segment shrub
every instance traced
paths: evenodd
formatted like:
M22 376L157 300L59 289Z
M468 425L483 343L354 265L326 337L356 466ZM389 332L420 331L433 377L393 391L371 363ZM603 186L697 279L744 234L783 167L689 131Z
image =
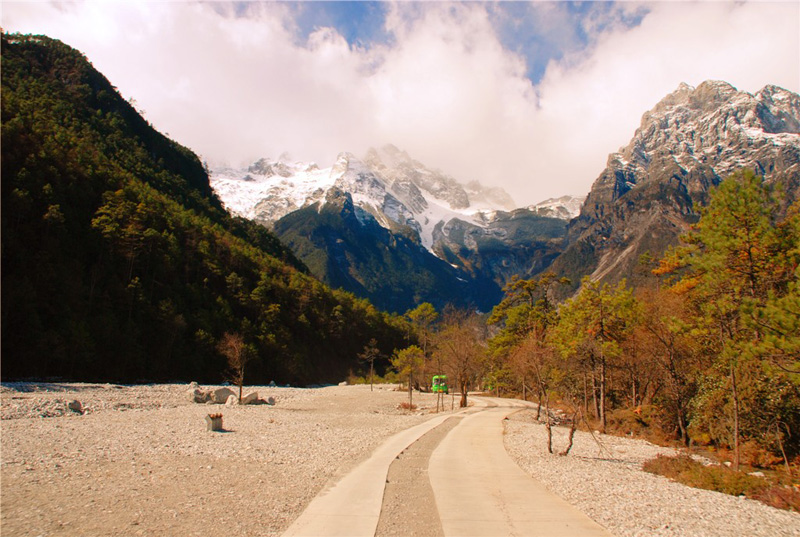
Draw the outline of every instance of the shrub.
M778 476L760 477L732 470L724 466L707 466L685 455L673 457L659 455L654 459L644 462L643 471L663 476L688 486L739 496L743 495L781 509L800 511L800 492L794 486L783 484Z

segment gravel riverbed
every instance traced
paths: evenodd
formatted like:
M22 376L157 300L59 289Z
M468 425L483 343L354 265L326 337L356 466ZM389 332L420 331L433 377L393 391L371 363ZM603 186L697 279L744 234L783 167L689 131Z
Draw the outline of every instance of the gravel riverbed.
M230 535L269 536L281 534L320 490L343 475L392 434L432 417L436 398L429 394L414 394L419 410L411 413L398 408L408 395L389 386L338 386L310 389L249 386L244 393L256 390L262 399L274 397L276 405L232 406L190 403L187 384L134 386L99 384L4 384L0 388L0 481L0 525L4 536ZM506 422L506 447L525 470L619 536L638 535L800 535L800 515L772 509L756 502L688 488L640 471L641 462L667 450L636 440L602 437L607 451L600 452L590 436L577 433L574 451L566 458L546 454L544 426L534 423L529 413L519 412ZM224 432L206 431L205 415L222 411ZM69 402L80 401L83 414L69 409Z
M326 484L354 466L390 435L430 418L424 397L414 397L424 408L413 414L396 408L408 395L387 386L324 387L316 389L249 387L244 392L257 391L262 399L274 397L276 405L228 406L191 403L187 395L188 385L127 386L76 384L3 384L0 390L0 426L2 449L0 520L3 536L76 535L182 535L186 536L231 535L265 536L279 535ZM205 415L222 411L224 432L207 432ZM82 415L68 409L68 402L78 399L86 411Z
M567 457L547 453L547 435L545 425L535 422L535 412L524 411L513 415L505 423L505 446L512 458L533 477L619 537L670 536L740 536L757 537L800 536L800 514L775 509L756 501L685 486L641 470L642 463L659 455L676 455L676 450L657 446L643 440L616 437L576 431L572 450ZM553 432L553 448L557 453L566 447L568 428L554 427Z

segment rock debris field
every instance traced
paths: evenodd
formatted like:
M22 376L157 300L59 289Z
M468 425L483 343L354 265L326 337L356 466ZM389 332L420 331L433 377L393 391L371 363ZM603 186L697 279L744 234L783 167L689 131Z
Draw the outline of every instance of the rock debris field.
M309 389L250 386L244 393L258 391L260 399L275 403L240 406L200 404L191 401L189 385L28 384L4 383L0 389L0 438L2 449L0 524L3 536L78 535L164 535L205 536L217 534L259 536L280 535L324 486L337 480L392 434L430 418L435 410L435 395L414 394L419 409L412 413L398 408L408 395L389 386L340 386ZM559 457L545 453L544 427L532 421L530 413L519 412L506 422L506 448L522 468L617 535L800 535L800 515L773 509L752 501L684 487L640 471L642 461L669 450L635 440L602 437L603 452L589 435L578 433L571 456ZM208 431L205 418L210 413L223 413L223 431Z

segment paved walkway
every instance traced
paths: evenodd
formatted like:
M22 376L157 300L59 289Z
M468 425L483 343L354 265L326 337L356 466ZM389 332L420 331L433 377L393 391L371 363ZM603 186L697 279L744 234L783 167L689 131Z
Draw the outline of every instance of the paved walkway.
M322 491L287 530L283 536L323 536L372 537L375 533L380 515L385 485L389 467L399 453L426 433L453 415L449 413L440 415L430 420L396 434L375 450L371 456L330 488Z
M548 491L519 468L507 454L503 445L503 418L528 404L521 401L473 397L473 407L462 411L466 416L431 453L428 469L439 515L445 536L563 536L610 537L609 533L578 510ZM284 536L374 536L378 523L389 466L404 449L452 415L448 412L397 434L379 447L371 456L333 486L319 494L286 532Z
M610 536L608 532L584 514L548 490L522 470L508 455L503 444L503 419L513 411L500 400L489 399L488 403L497 405L465 417L442 441L431 455L428 470L442 526L445 536L516 536L581 537Z

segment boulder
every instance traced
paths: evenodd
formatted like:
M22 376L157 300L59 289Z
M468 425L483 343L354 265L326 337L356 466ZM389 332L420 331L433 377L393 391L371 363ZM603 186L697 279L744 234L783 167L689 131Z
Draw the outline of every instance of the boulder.
M67 405L68 409L76 413L83 414L83 408L81 403L77 400L73 400L67 403Z
M241 403L242 405L253 404L257 404L259 400L258 392L251 392L243 397Z
M268 405L275 405L276 403L276 402L274 398L275 397L269 396L266 401Z
M214 403L221 404L225 404L231 395L235 395L235 392L229 388L223 387L211 391L211 399Z
M227 399L225 403L226 406L235 406L239 404L238 397L235 395L230 395Z
M191 402L200 403L204 403L209 400L210 394L198 388L188 389L187 394Z

